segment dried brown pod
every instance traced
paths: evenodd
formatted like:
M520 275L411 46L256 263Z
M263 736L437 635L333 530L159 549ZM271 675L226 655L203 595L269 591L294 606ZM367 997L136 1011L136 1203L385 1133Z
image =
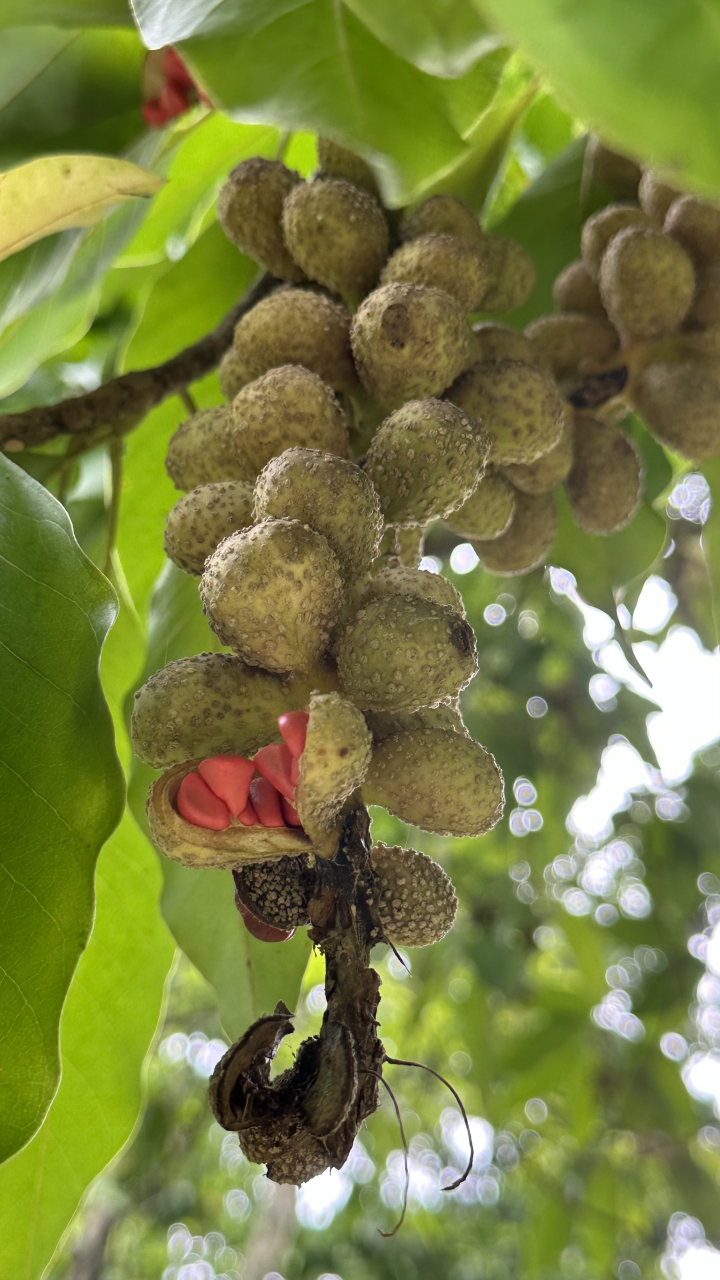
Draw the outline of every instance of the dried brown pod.
M289 931L309 924L308 904L315 890L316 875L306 854L285 856L275 860L244 864L233 870L237 899L258 920L274 928Z

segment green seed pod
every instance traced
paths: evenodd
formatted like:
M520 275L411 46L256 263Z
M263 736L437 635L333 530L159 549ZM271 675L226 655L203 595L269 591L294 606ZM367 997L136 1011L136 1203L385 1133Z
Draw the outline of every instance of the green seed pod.
M397 946L426 946L441 940L453 926L457 909L457 899L451 880L440 866L426 855L410 849L379 844L372 847L371 856L374 883L372 896L368 898L368 904L386 939Z
M720 208L693 195L684 195L675 200L669 208L664 225L665 232L673 237L682 247L688 255L696 268L700 270L720 264Z
M490 464L474 492L463 505L446 518L447 525L454 532L463 538L489 540L500 536L509 526L515 510L516 496L514 487L497 468Z
M300 447L318 450L347 458L349 442L345 415L330 387L317 375L298 365L286 365L271 370L245 386L235 397L232 404L232 441L237 457L244 460L253 481L273 458L278 457L289 448Z
M218 366L217 373L221 392L227 401L231 401L245 384L246 380L242 371L242 367L234 347L230 347L225 353Z
M528 325L525 332L538 356L546 361L556 378L563 379L577 372L594 371L597 366L604 364L618 349L619 343L616 331L607 324L583 314L564 313L540 317Z
M639 201L642 208L653 222L663 224L670 207L680 194L677 189L663 182L650 170L646 170L643 174L640 182L638 194Z
M381 540L377 559L373 568L373 572L379 571L388 565L388 560L397 560L402 564L412 568L417 568L422 557L425 535L425 526L416 526L405 528L397 526L389 526L385 531Z
M341 306L324 296L309 289L282 288L260 301L238 323L234 332L234 348L237 361L236 366L244 384L252 381L271 369L291 364L301 365L315 373L335 391L357 391L357 380L350 348L350 317Z
M356 306L375 284L387 256L389 239L386 220L377 201L366 192L341 179L324 179L296 187L286 198L283 213L283 228L286 242L294 258L309 277L341 296L351 306Z
M717 380L717 374L720 367L720 317L716 324L703 330L684 333L674 342L675 355L680 363L691 364L704 369Z
M461 616L430 601L407 595L378 598L360 610L341 634L337 648L338 675L341 692L363 710L412 710L435 704L448 697L454 697L472 678L478 668L474 632Z
M300 175L280 162L257 157L242 162L232 170L218 197L218 218L227 236L242 251L280 279L300 283L305 278L302 270L293 260L283 240L282 221L283 203L286 197L302 180Z
M478 362L495 361L506 359L518 360L531 364L538 364L538 352L524 334L506 325L493 322L478 322L473 327Z
M425 707L413 712L387 712L369 711L365 713L365 720L371 732L374 745L401 732L412 732L423 729L447 729L469 736L462 719L458 699L443 702L434 707Z
M646 367L633 382L633 396L634 404L652 435L662 444L690 460L703 460L720 454L720 384L717 379L703 369L689 363L675 364L659 362Z
M518 492L514 517L506 532L492 541L473 541L473 545L483 566L488 572L501 576L512 576L525 574L545 562L553 544L557 531L557 510L552 493L533 495Z
M297 705L289 696L287 683L279 677L247 665L235 656L213 653L203 653L172 662L152 676L135 695L131 734L135 753L147 764L159 770L189 760L227 752L251 756L259 747L280 739L277 717Z
M247 662L275 672L303 671L319 660L327 648L330 634L339 617L342 600L342 587L338 561L324 537L295 519L266 520L252 528L235 533L225 540L208 560L199 589L209 623L222 642L235 650Z
M475 311L480 307L489 283L488 268L481 248L466 239L457 236L433 233L412 238L400 247L387 262L382 272L381 283L404 282L443 289L454 297L464 311Z
M470 419L461 409L443 400L409 400L382 424L371 443L364 466L378 493L386 523L415 526L448 515L468 498L482 476L490 446L489 440L478 421Z
M531 295L536 279L535 265L526 250L515 241L499 235L491 234L485 236L483 250L488 269L489 283L482 301L482 309L492 313L504 313L513 311L525 304Z
M299 779L296 794L296 805L304 829L312 840L314 851L321 856L333 856L337 847L336 827L339 814L351 795L361 784L366 774L371 754L371 734L360 711L336 692L326 694L314 694L310 700L305 750L300 758Z
M703 328L710 328L720 325L720 266L714 266L698 273L696 290L691 307L687 316L687 322L691 325L698 325Z
M622 337L643 340L651 340L671 334L680 324L689 310L695 290L695 273L689 257L677 242L658 229L627 228L613 237L603 258L600 276L600 289L608 315Z
M368 476L354 463L317 450L291 448L270 461L259 476L255 488L255 518L288 516L307 524L325 537L338 560L343 577L353 580L368 571L378 550L383 524L378 496Z
M308 904L314 892L315 876L307 856L300 854L296 856L285 856L272 861L251 863L237 867L233 872L237 895L242 903L255 918L276 928L288 930L309 925Z
M450 400L471 416L480 420L491 439L489 459L498 467L514 463L529 463L552 449L560 439L564 423L563 401L552 379L541 370L522 361L504 359L496 362L489 361L474 365L455 382L448 393Z
M583 179L584 185L590 182L598 183L608 188L618 200L634 200L637 196L641 173L640 166L633 160L608 148L595 134L590 136L585 150Z
M553 449L530 464L515 464L504 469L506 477L516 489L527 494L539 494L548 492L564 481L568 475L573 464L573 439L571 423L567 420L560 441Z
M574 433L574 463L566 483L566 489L575 522L586 532L596 535L608 535L624 527L633 518L642 498L642 468L639 454L630 440L613 425L585 419L577 423Z
M164 547L166 555L183 571L198 576L202 574L206 558L214 551L222 540L230 534L253 523L253 489L246 481L228 481L214 483L197 487L178 501L169 513L165 527Z
M611 239L623 229L637 226L647 228L652 226L648 215L635 204L610 204L589 217L583 225L581 241L582 259L589 273L595 281L599 278L601 262L606 249Z
M232 414L227 406L198 411L180 425L169 441L166 463L167 473L177 489L189 491L205 484L226 480L253 480L254 476L248 469L247 463L236 454L232 442Z
M455 299L442 290L417 285L393 283L380 287L362 303L352 323L351 335L352 347L360 377L365 387L381 406L388 409L396 408L411 399L422 399L440 394L474 358L472 334L464 314Z
M404 822L441 835L474 836L483 834L494 826L502 815L504 797L502 776L491 754L470 738L456 732L439 729L428 729L417 732L401 733L376 745L362 792L364 803L382 805Z
M477 245L484 244L486 237L475 214L467 205L455 196L440 193L426 200L404 219L401 228L401 239L406 242L428 234L450 235L460 237Z
M380 193L377 181L373 170L363 159L350 150L328 138L318 136L317 144L319 171L317 177L322 178L341 178L379 199Z
M572 262L556 277L552 291L556 309L562 313L579 313L607 323L607 318L597 284L584 262L580 259Z
M465 612L462 597L453 584L440 574L398 564L384 568L367 580L360 593L359 606L363 607L372 600L395 595L407 595L433 602L438 605L449 608L464 618Z

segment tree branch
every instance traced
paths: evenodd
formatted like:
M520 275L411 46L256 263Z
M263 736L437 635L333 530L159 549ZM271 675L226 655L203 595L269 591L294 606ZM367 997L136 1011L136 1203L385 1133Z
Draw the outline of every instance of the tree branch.
M10 453L46 443L62 433L77 436L92 433L103 426L114 434L125 434L141 422L150 410L172 394L183 393L187 386L214 369L232 342L234 328L240 318L280 283L268 273L263 273L214 330L175 356L155 367L123 374L90 392L58 403L0 416L0 446Z

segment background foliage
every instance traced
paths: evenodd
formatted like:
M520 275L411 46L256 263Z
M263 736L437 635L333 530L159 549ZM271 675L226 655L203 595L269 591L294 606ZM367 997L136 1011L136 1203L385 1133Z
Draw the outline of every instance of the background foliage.
M2 933L0 1125L0 1271L23 1280L91 1276L251 1280L277 1270L294 1280L411 1278L653 1276L671 1230L667 1256L719 1236L720 1128L690 1066L712 1072L720 1018L711 939L720 904L718 752L710 747L674 786L660 776L646 732L654 695L625 659L647 665L665 642L717 645L720 504L706 503L720 485L716 463L689 480L635 422L626 424L645 450L647 502L628 530L604 540L581 536L563 512L552 575L502 582L459 560L446 530L434 529L428 549L461 589L481 648L481 671L464 698L471 731L497 755L511 793L506 819L483 841L440 841L375 814L377 837L425 848L447 866L461 894L460 922L443 944L408 957L409 971L382 955L382 1035L388 1047L448 1074L474 1116L477 1165L463 1191L442 1196L443 1170L463 1160L456 1114L440 1084L397 1067L394 1078L411 1146L411 1216L398 1239L380 1238L397 1213L401 1184L397 1129L389 1107L374 1117L346 1171L299 1195L296 1214L209 1120L203 1085L222 1044L280 996L300 1010L298 1038L321 1017L321 967L302 937L281 948L258 945L241 932L227 877L160 863L142 831L148 770L131 764L125 724L132 690L166 661L211 646L193 583L163 561L162 526L176 495L163 469L167 440L187 411L170 398L121 442L66 456L64 441L6 457L0 476L3 702L0 755L7 780L0 883L9 926ZM247 155L277 155L309 175L320 130L350 145L375 164L387 201L396 206L451 189L534 254L539 284L516 325L548 310L553 276L576 255L588 195L580 186L587 128L694 190L720 195L719 70L715 7L640 0L631 6L450 0L313 0L303 5L135 0L6 0L0 11L0 167L81 151L131 161L167 181L155 197L109 209L92 228L60 230L0 262L0 392L3 412L44 404L169 357L213 327L253 279L256 267L227 243L214 218L215 195L229 168ZM175 43L217 109L197 107L160 132L144 129L140 85L145 49ZM589 834L567 817L610 765L625 750L626 783L607 802L606 825ZM641 587L651 573L676 601L649 638L642 630ZM191 388L200 407L220 402L214 374ZM120 826L121 784L115 751L128 781L128 804Z

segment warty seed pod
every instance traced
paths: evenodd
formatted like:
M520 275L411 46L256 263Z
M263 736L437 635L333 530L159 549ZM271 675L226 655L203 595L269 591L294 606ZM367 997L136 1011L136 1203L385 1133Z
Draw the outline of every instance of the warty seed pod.
M427 729L414 732L401 733L386 739L375 747L362 792L364 803L382 805L404 822L441 835L478 836L491 829L502 815L504 797L502 776L492 756L481 746L463 734L444 729Z
M541 456L530 464L515 464L504 468L504 473L515 489L528 494L539 494L549 492L566 479L573 464L573 431L569 413L566 413L566 420L560 440L547 454Z
M508 528L501 536L489 541L473 540L473 546L483 566L488 572L501 576L513 576L527 573L545 562L556 537L558 520L555 501L552 493L533 495L518 492L514 516Z
M376 283L388 252L389 237L387 223L378 202L370 195L343 179L320 179L294 188L285 199L282 222L285 241L294 259L308 276L343 298L353 308Z
M397 281L443 289L454 297L464 312L479 310L489 284L489 269L481 247L467 239L453 235L432 233L413 237L396 250L383 269L381 279L382 285Z
M285 365L270 370L242 388L232 401L232 446L238 461L243 463L254 480L270 461L290 448L318 449L344 458L348 456L349 442L345 415L333 391L318 375L299 365Z
M684 195L675 200L670 206L665 221L664 230L678 242L688 255L696 268L700 270L720 264L720 208L709 202L692 195Z
M275 928L289 930L309 925L308 904L313 893L316 879L307 857L301 854L296 856L285 856L272 861L253 863L241 866L233 871L237 897L256 919Z
M339 816L345 804L364 779L370 760L372 738L362 714L354 705L336 692L311 695L305 749L299 761L299 779L296 792L296 807L304 829L312 841L315 854L332 858L336 851L339 831Z
M324 537L296 519L265 520L224 540L208 560L200 585L200 593L209 623L222 642L232 648L247 662L275 672L303 671L319 660L327 649L330 634L339 617L342 600L342 583L338 560Z
M441 866L426 855L411 849L376 844L371 851L373 882L372 897L368 897L368 904L386 939L397 946L427 946L441 940L451 929L457 912L457 898L451 881Z
M483 477L474 492L463 505L446 518L447 525L454 532L463 538L489 540L499 537L509 526L514 514L516 501L516 491L501 471L489 464Z
M232 170L218 197L218 218L228 238L244 252L278 278L299 283L305 278L302 270L293 260L284 241L282 227L282 212L284 199L302 180L299 174L278 161L254 157L241 162Z
M675 364L657 362L644 369L633 382L633 398L635 407L653 436L662 444L690 460L704 460L720 454L720 383L716 377L697 366L687 363Z
M236 480L213 483L197 487L179 500L169 512L165 526L164 547L166 555L183 571L198 576L202 574L206 559L226 536L253 523L253 488L248 482Z
M469 736L461 715L458 699L440 703L434 707L425 707L413 712L382 712L374 711L365 713L365 720L370 730L374 745L400 733L413 732L424 729L447 729Z
M556 378L564 379L573 374L596 371L598 367L607 362L619 348L619 337L607 320L605 322L580 313L564 312L560 314L543 316L530 323L524 331L534 350L536 359L542 359L551 369Z
M516 310L527 302L535 285L536 273L534 262L526 250L515 241L497 234L485 234L482 248L488 271L488 285L482 301L482 310L493 313L504 313Z
M244 369L234 348L231 346L224 354L217 369L218 379L221 392L227 401L231 401L245 384L246 380Z
M642 468L639 453L633 444L617 427L586 419L576 422L574 433L574 463L566 482L566 489L574 520L584 531L596 535L608 535L624 527L633 518L642 498Z
M423 202L403 220L400 233L402 241L406 242L428 234L440 234L460 237L478 245L482 244L486 237L474 212L462 201L456 197L448 194L439 194L429 198Z
M597 284L590 273L585 262L578 258L569 264L556 278L552 288L553 298L557 310L562 313L568 312L584 314L598 320L608 322Z
M227 480L254 480L254 476L245 461L236 455L232 442L232 414L227 405L197 412L181 424L170 439L166 459L166 470L176 489L189 491L205 484Z
M318 136L317 145L319 170L317 177L322 178L330 177L343 179L379 199L380 193L374 172L369 164L351 150L324 136Z
M668 235L654 228L629 227L618 233L609 243L602 260L600 274L600 290L606 310L613 324L624 339L651 340L672 334L679 326L690 308L695 290L695 273L691 260L680 245Z
M483 474L491 443L479 421L468 416L468 412L445 401L427 399L409 401L382 423L372 441L363 466L379 495L384 518L388 524L411 525L424 524L447 515L469 497Z
M650 219L662 225L670 207L681 193L675 188L662 181L650 170L645 170L640 181L638 195L640 204Z
M504 359L477 364L460 376L448 392L448 398L471 416L480 420L491 439L489 460L497 466L531 462L554 447L560 440L564 423L563 401L551 377L536 367L521 361Z
M615 203L604 207L587 219L583 226L581 238L582 260L594 281L599 278L601 261L609 242L618 232L631 226L648 227L652 225L649 216L636 205L628 203Z
M360 592L359 607L363 607L372 600L394 595L408 595L433 602L440 606L449 608L464 618L465 612L461 595L452 583L441 574L399 564L382 569L367 579Z
M150 677L135 695L131 732L133 746L140 759L155 768L164 768L179 762L228 752L248 756L271 741L281 741L276 717L287 711L303 705L291 697L287 683L278 676L247 665L235 656L215 653L203 653L175 661Z
M312 289L280 288L258 303L237 323L234 333L235 366L244 383L253 381L269 370L291 364L300 365L316 374L335 391L356 391L358 386L350 345L350 317L342 306Z
M477 322L472 327L475 340L477 362L496 361L507 358L533 364L538 363L538 354L535 348L525 335L510 326L490 321Z
M414 710L456 695L472 678L478 668L474 633L468 623L459 615L430 601L402 594L374 600L360 610L340 635L337 646L338 679L342 693L363 710Z

